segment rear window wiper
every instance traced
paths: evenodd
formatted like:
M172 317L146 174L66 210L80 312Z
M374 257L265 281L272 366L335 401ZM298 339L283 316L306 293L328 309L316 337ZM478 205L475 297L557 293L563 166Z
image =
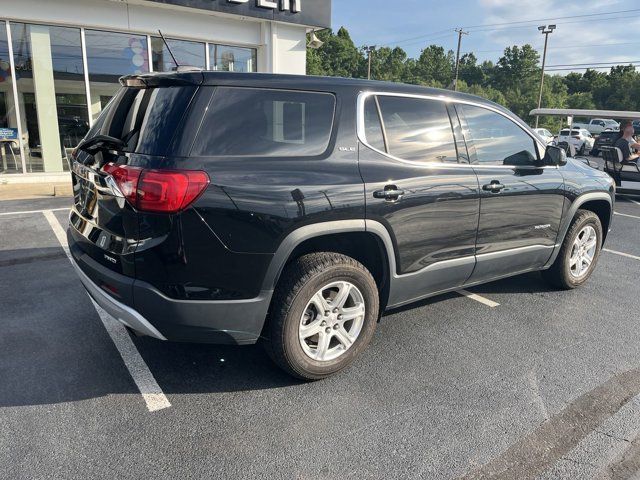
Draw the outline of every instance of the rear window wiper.
M120 139L106 135L97 135L89 139L81 142L77 147L77 149L85 152L91 155L94 155L99 152L104 151L111 151L109 150L121 151L126 147L126 143Z

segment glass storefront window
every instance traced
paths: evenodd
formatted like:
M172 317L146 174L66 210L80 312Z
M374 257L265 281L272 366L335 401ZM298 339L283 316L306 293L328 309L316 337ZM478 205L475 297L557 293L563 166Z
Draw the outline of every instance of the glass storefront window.
M205 44L197 42L171 39L167 39L168 44L176 58L178 65L205 68ZM174 70L175 64L166 46L161 37L151 37L152 58L153 72L169 72Z
M21 114L23 143L27 172L58 172L68 169L68 157L72 149L86 133L89 127L84 79L80 33L80 28L59 27L18 23L11 23L11 28L18 94L18 102Z
M91 110L94 121L120 87L119 78L125 75L145 73L149 71L149 60L146 35L139 35L89 30L85 30L85 35L91 102Z
M9 48L7 36L6 25L4 22L0 22L0 175L11 173L22 173L22 168L19 144L18 128L13 91L13 79L10 65Z
M219 71L246 72L257 72L257 50L252 48L232 47L232 46L209 44L210 54L211 69Z
M0 21L0 174L42 172L59 172L68 170L70 153L86 134L90 125L99 115L120 88L119 77L126 75L145 73L150 71L165 72L174 70L175 65L161 37L85 29L86 65L83 58L82 43L82 30L78 28ZM211 70L242 72L257 72L257 49L219 45L187 40L167 39L169 45L180 65L207 68L207 53ZM15 70L12 75L11 53L13 57Z

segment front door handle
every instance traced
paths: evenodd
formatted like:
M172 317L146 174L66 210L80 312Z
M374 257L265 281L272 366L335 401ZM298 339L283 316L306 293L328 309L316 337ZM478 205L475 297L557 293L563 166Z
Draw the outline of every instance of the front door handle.
M397 201L405 194L404 190L399 189L394 185L386 185L383 190L378 190L373 192L374 198L387 200L388 201Z
M482 187L484 191L488 191L494 193L498 193L502 191L505 187L505 185L496 180L494 180L490 182L492 183L487 184Z

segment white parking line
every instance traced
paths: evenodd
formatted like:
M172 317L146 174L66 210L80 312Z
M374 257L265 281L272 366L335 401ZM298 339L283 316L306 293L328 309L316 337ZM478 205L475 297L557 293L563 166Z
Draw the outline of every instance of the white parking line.
M640 256L637 256L609 249L603 249L603 251L621 256L637 260L640 260Z
M614 212L615 215L631 218L638 219L640 219L640 216L636 216L627 214L620 213L618 212Z
M623 194L618 194L623 197L627 200L637 205L640 205L640 202L639 202L628 197L627 195Z
M0 216L17 215L24 214L43 213L49 211L51 212L69 210L69 206L64 208L60 208L44 210L34 210L26 211L6 212L2 212L1 211Z
M119 352L130 374L137 386L150 412L172 407L170 403L155 379L149 368L141 356L123 325L108 314L91 299L104 326ZM54 233L70 261L71 259L65 231L51 209L42 212L50 225Z
M491 300L463 289L455 291L459 294L466 297L488 306L494 308L500 305L500 304Z

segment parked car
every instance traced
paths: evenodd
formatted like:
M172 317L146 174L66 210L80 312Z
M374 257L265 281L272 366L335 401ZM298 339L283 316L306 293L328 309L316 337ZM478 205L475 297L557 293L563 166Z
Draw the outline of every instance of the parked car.
M595 156L599 156L602 147L608 146L612 146L617 140L621 132L617 131L611 131L603 132L596 137L594 144L590 152L590 155Z
M555 140L555 136L548 130L543 128L536 128L538 129L534 129L534 132L540 136L545 143L546 144L550 144Z
M78 274L87 291L100 306L132 330L162 340L240 344L263 343L274 362L294 376L308 380L324 378L350 365L369 343L382 313L435 295L531 271L543 271L545 279L561 289L580 287L592 274L610 225L614 200L613 180L604 173L567 158L561 149L546 145L523 121L499 105L475 96L422 87L348 79L210 72L147 74L122 78L123 88L104 110L74 154L72 178L75 197L68 229L69 248Z
M557 140L558 143L563 142L568 143L574 147L578 155L583 155L592 149L595 142L595 140L591 134L585 129L581 128L580 129L574 128L570 132L568 128L560 130Z
M589 131L593 135L598 135L604 131L617 130L619 129L619 123L612 119L605 119L595 118L597 119L592 119L587 123L580 123L574 122L572 125L573 128L583 128Z

